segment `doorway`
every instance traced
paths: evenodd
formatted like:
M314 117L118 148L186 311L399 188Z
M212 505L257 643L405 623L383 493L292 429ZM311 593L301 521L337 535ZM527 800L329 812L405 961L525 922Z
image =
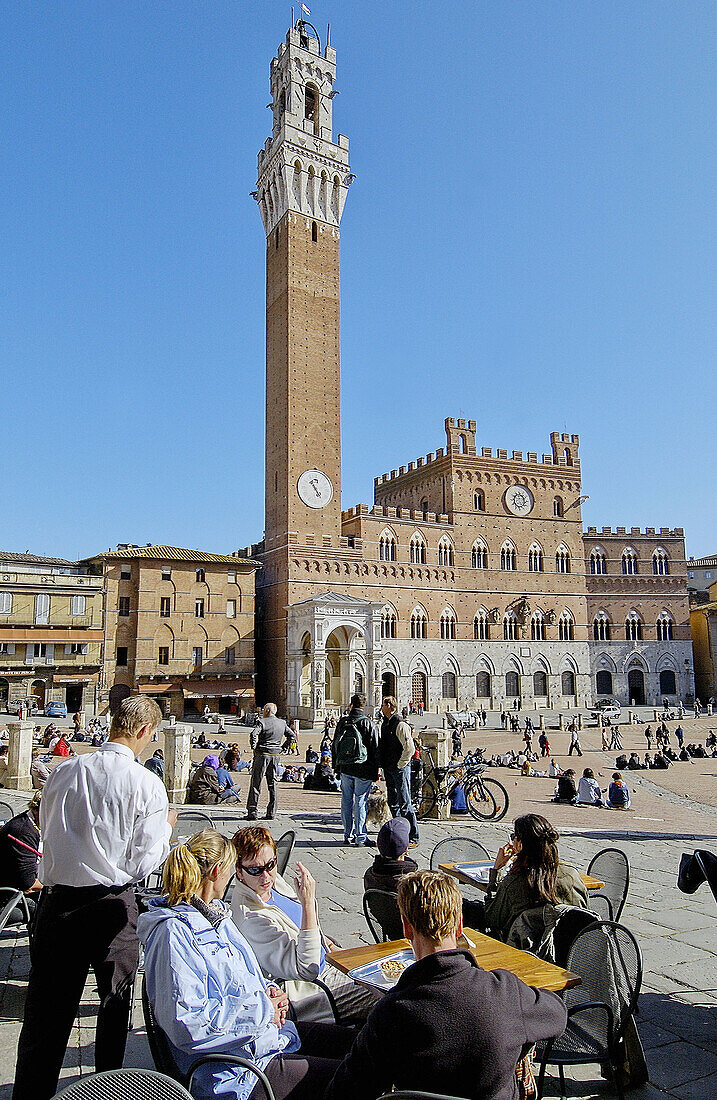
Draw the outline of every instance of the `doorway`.
M415 706L421 704L425 707L427 704L426 677L423 672L418 671L413 673L412 678L412 701Z
M72 714L81 711L83 704L83 685L79 684L70 684L66 686L66 703L68 714Z
M387 671L382 674L382 698L389 696L396 697L396 678L394 673Z
M34 699L35 703L40 710L44 710L46 693L46 685L44 681L38 679L33 681L30 687L30 697Z
M635 705L645 705L645 689L644 674L641 668L632 668L628 674L628 694L630 702Z

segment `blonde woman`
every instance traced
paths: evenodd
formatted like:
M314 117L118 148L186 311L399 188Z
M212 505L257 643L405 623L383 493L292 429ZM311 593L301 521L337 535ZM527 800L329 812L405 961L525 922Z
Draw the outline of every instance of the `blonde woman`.
M235 926L222 898L234 870L235 854L231 842L214 830L207 829L171 850L164 867L163 884L167 896L152 900L138 922L138 935L145 948L145 969L148 995L158 1023L167 1038L180 1069L186 1073L193 1062L205 1054L234 1054L251 1059L267 1074L277 1099L312 1100L321 1093L353 1038L350 1029L321 1024L295 1026L287 1019L288 998L280 988L265 981L253 950ZM193 1082L195 1100L223 1097L239 1100L263 1097L263 1089L251 1073L236 1066L215 1063L201 1067ZM329 1057L313 1057L313 1053L326 1053Z

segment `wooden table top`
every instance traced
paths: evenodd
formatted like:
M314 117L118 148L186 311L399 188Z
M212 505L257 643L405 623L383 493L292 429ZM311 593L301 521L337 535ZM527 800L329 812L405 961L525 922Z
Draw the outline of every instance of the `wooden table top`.
M484 861L459 861L459 863L445 863L439 864L439 870L454 877L459 881L483 891L487 893L488 887L487 882L481 881L460 868L469 866L474 863L476 867L493 867L492 862ZM583 883L588 891L602 888L606 884L597 878L581 873Z
M507 945L489 936L471 929L465 929L470 941L470 950L477 963L483 970L504 969L511 972L527 984L550 991L559 992L580 984L580 977L564 969L521 950ZM327 960L341 972L348 975L350 971L359 966L371 963L411 947L407 939L393 941L340 950L326 955ZM461 937L458 947L468 947ZM379 988L368 982L362 982L374 989Z

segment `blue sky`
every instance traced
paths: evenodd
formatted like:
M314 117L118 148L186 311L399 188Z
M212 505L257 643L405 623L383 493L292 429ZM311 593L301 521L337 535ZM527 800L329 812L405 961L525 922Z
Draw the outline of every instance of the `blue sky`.
M596 2L323 2L308 4L322 37L330 20L338 64L335 130L349 135L355 174L342 225L343 505L371 502L374 476L444 445L443 417L464 415L478 421L478 445L543 453L552 429L580 432L586 525L685 526L689 555L717 553L714 488L717 459L715 356L716 156L715 6L711 3ZM261 537L263 525L264 247L260 217L249 193L255 186L256 154L270 131L268 65L290 22L290 4L272 2L5 2L0 13L0 84L6 125L0 191L4 269L0 353L4 434L1 548L76 557L125 541L166 543L226 552Z

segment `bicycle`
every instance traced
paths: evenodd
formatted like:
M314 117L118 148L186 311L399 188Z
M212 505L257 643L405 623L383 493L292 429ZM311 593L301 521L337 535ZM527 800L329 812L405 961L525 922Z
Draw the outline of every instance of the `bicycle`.
M467 767L459 762L452 762L446 767L438 767L430 750L426 747L423 752L430 762L430 769L424 770L422 787L414 798L414 809L419 820L423 820L430 815L437 805L442 808L449 804L453 793L459 783L463 780L466 802L470 815L479 820L501 821L508 811L509 803L508 792L500 782L492 777L484 777L487 764L477 764Z

